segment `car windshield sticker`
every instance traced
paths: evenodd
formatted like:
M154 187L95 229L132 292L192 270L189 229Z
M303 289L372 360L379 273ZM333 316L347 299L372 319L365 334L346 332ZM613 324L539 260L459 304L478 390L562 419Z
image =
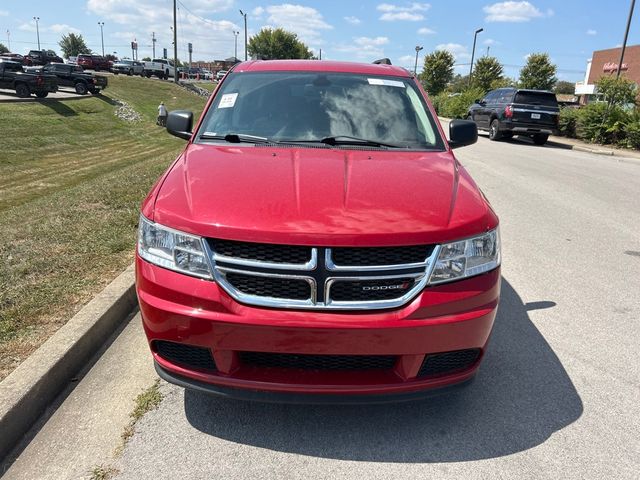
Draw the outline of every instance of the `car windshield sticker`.
M227 94L224 94L222 97L218 106L219 110L221 108L230 108L234 106L238 95L238 93L231 93Z
M371 85L394 86L393 87L405 88L405 83L401 81L397 81L393 80L376 78L368 78L368 83Z

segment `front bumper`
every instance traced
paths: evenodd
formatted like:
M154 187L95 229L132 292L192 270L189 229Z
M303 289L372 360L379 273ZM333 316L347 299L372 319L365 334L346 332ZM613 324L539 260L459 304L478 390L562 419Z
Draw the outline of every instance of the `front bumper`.
M499 299L500 269L462 281L427 288L404 307L390 311L342 312L279 310L242 305L234 300L213 282L190 277L155 266L136 257L136 286L144 327L158 370L164 378L180 385L229 396L254 397L256 391L262 394L315 395L325 396L328 401L337 395L343 397L383 396L394 401L402 400L403 395L434 390L470 380L476 373L491 332ZM241 352L350 356L367 355L396 356L394 366L390 369L358 371L302 370L243 364ZM215 361L215 372L175 363L160 355L154 346L160 340L210 349ZM427 355L478 348L478 359L463 369L430 376L418 376Z

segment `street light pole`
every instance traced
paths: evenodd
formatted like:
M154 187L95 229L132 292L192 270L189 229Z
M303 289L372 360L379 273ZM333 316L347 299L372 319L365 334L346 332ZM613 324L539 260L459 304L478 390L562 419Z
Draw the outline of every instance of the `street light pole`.
M234 57L234 58L237 62L237 42L238 36L240 32L234 30L233 32L235 39Z
M248 59L247 48L248 39L247 34L247 13L245 13L241 10L239 10L240 14L244 17L244 33L245 39L244 43L245 53L245 61L249 60Z
M36 23L37 37L38 50L40 50L41 49L39 35L39 23L40 17L38 17L34 16L33 19L34 19Z
M482 32L484 28L480 28L475 31L474 36L474 40L473 44L471 61L469 77L469 86L471 86L471 80L472 76L474 59L475 51L476 44L477 34Z
M8 47L9 51L11 51L10 36L10 31L8 28L6 32L7 34L7 39Z
M156 57L155 52L156 40L155 36L155 32L152 32L152 49L153 55L152 59L155 59Z
M104 56L104 41L103 30L104 22L98 22L99 27L100 25L101 35L102 53L103 58Z
M624 39L622 47L620 60L618 66L616 75L616 79L618 79L620 75L624 58L629 31L635 5L635 0L632 0L628 17Z
M174 54L174 82L178 84L178 69L177 65L178 59L177 33L177 0L173 0L173 32Z
M419 51L420 51L424 48L421 46L416 46L415 49L416 52L414 70L414 76L418 75L417 74L417 69L418 57Z

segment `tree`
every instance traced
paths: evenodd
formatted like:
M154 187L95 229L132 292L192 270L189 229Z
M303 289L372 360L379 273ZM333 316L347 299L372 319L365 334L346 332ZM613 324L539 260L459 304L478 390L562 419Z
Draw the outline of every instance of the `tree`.
M260 32L249 39L247 50L250 56L253 57L272 59L312 59L312 54L308 47L298 39L297 35L280 28L273 29L269 28L263 28Z
M9 53L9 50L4 44L0 43L0 54Z
M557 81L556 75L557 67L551 63L548 53L534 53L528 56L526 65L520 70L520 79L519 83L521 88L544 90L552 90Z
M560 94L574 94L575 92L575 84L571 82L565 81L558 81L555 86L554 91L555 93Z
M492 85L503 80L503 67L495 57L490 57L486 56L480 58L476 63L472 73L472 82L474 86L482 89L486 92L492 89Z
M63 35L59 43L61 49L65 58L69 58L71 56L76 56L80 54L90 54L91 50L86 46L84 39L80 34L69 33L68 35Z
M142 61L149 61L150 63L151 59L151 58L147 56L148 57L144 57L143 56Z
M624 77L617 78L614 76L602 76L596 83L598 93L602 95L605 101L613 105L624 106L630 104L636 104L636 98L638 93L636 83Z
M453 72L454 58L452 54L445 50L437 50L425 56L423 69L419 76L419 78L427 92L432 96L436 95L443 91L453 79Z
M448 87L447 90L453 93L461 93L469 88L469 76L467 75L456 74L453 78Z

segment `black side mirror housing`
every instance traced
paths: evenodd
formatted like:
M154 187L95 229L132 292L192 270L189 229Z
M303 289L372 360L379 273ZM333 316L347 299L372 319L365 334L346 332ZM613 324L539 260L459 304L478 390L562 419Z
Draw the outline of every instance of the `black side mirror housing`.
M166 127L168 133L177 137L187 140L191 139L192 135L193 121L193 112L184 110L170 111L167 118Z
M449 123L449 144L452 149L470 145L476 143L478 138L478 132L476 123L474 121L454 119Z

